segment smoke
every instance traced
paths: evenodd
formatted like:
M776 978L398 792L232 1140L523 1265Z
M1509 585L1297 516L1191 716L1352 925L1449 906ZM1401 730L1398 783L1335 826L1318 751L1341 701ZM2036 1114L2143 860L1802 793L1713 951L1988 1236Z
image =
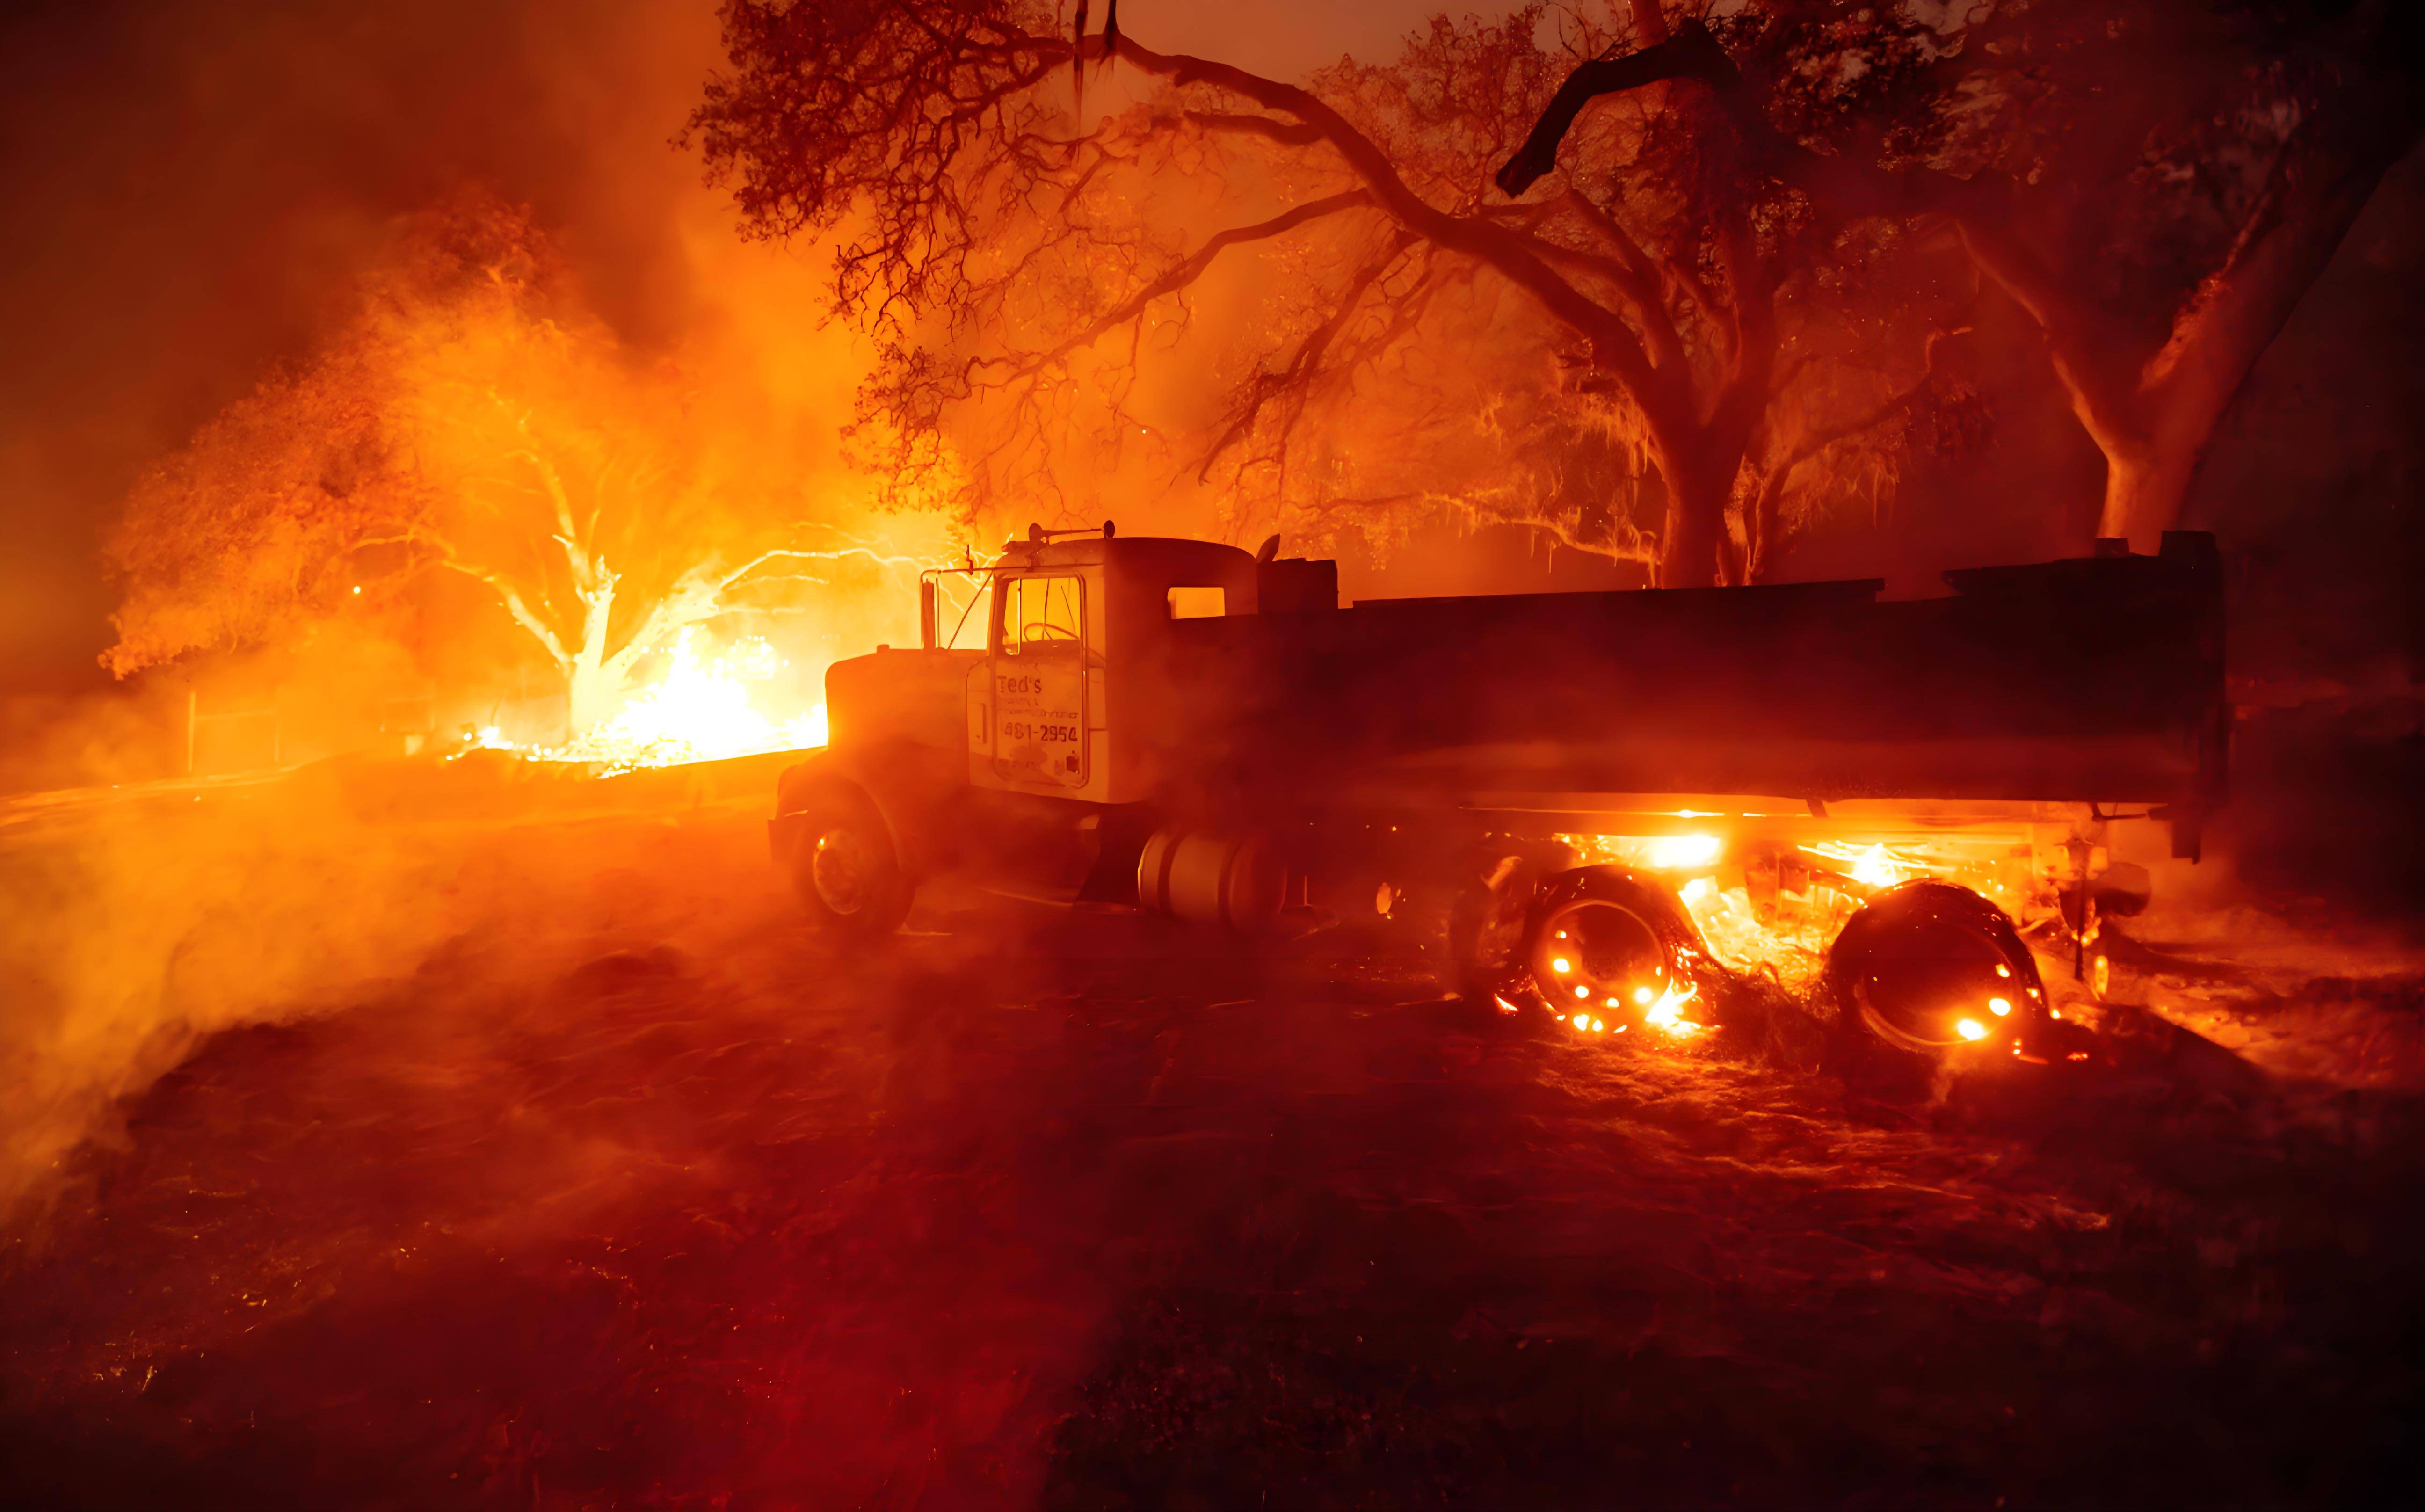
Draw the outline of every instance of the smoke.
M366 981L405 972L448 929L447 879L432 875L428 857L394 836L366 837L329 789L300 792L284 785L209 795L97 792L43 804L21 799L0 812L0 975L8 1007L0 1029L0 1214L42 1190L69 1150L107 1119L113 1101L174 1064L202 1037L235 1024L310 1012Z
M161 5L97 0L15 8L0 23L0 328L11 332L0 375L0 694L95 688L114 595L98 571L95 546L138 472L252 386L267 363L304 353L390 224L470 184L528 205L557 236L604 318L641 348L662 349L703 329L727 329L798 395L848 399L864 361L844 337L819 330L824 262L817 249L739 249L722 198L700 185L698 162L669 146L720 51L711 0L434 0L361 6L310 0ZM1162 0L1130 8L1160 40L1292 76L1353 48L1384 51L1421 8L1374 0L1314 11L1261 0L1212 12Z
M666 145L715 49L708 8L634 0L503 6L443 1L379 8L320 5L47 8L9 23L4 110L12 204L0 306L20 359L0 371L0 509L12 549L0 555L0 639L9 669L0 778L18 790L152 778L180 757L185 690L167 684L90 692L111 598L92 561L97 539L135 475L281 361L297 361L334 318L393 222L470 184L526 203L557 236L593 305L637 354L701 341L728 384L716 399L779 435L804 485L844 498L831 434L846 409L855 355L813 318L814 266L791 253L737 247L690 163ZM195 794L97 790L10 801L0 817L0 1213L42 1191L76 1142L107 1124L112 1105L216 1030L335 1006L366 984L410 973L443 940L518 915L521 891L416 831L367 827L329 772L310 781Z
M11 196L0 312L20 359L0 370L0 791L49 790L0 809L0 1210L43 1193L76 1142L108 1126L114 1106L214 1032L345 1005L469 932L504 930L541 955L552 934L506 860L481 870L425 829L371 824L358 814L343 765L278 785L165 793L133 786L182 764L189 691L170 678L110 686L96 667L115 596L97 570L97 546L137 475L281 364L307 362L406 219L471 187L528 207L566 259L585 303L637 365L679 360L725 429L749 435L833 546L938 557L952 544L937 521L875 514L870 480L843 457L842 431L871 355L860 337L826 317L827 249L742 243L727 202L670 144L719 51L714 7L692 0L446 0L369 7L284 3L52 6L15 14L0 49L0 123ZM915 599L893 573L859 558L831 564L829 590L783 621L786 645L810 678L826 658L915 635ZM1246 28L1246 62L1292 72L1399 29L1394 7L1351 8L1330 35L1304 18ZM393 654L352 634L327 637L281 669L307 705L360 699L368 658ZM1168 8L1172 42L1213 51L1225 40L1180 8Z
M706 0L537 0L345 7L306 0L150 7L103 3L20 8L0 29L0 157L8 187L0 312L16 360L0 370L0 696L95 687L112 595L94 564L94 546L137 472L254 382L267 362L302 353L388 224L468 183L530 205L565 246L603 317L644 350L729 326L773 368L844 406L866 362L847 335L820 328L820 251L736 247L724 201L698 183L698 163L668 146L719 53L715 13ZM1994 442L1955 467L1920 469L1887 519L1807 542L1791 576L1889 574L1924 587L1937 567L2073 550L2098 484L2098 464L2007 311L1986 308L1974 357L1997 419ZM2250 486L2245 467L2208 464L2190 515L2270 542L2325 500L2335 517L2379 498L2379 480L2414 464L2404 441L2382 462L2343 444L2336 416L2406 414L2414 403L2367 380L2371 367L2315 356L2405 350L2347 291L2414 283L2415 236L2362 229L2336 269L2259 382L2301 411L2256 395L2226 444L2305 460L2295 489ZM1389 0L1311 8L1261 1L1211 8L1136 0L1123 24L1159 48L1212 55L1281 77L1298 76L1346 53L1384 59L1427 8ZM1423 584L1472 555L1453 539L1398 555ZM1566 555L1486 543L1518 578ZM2358 565L2402 568L2416 554L2368 552ZM56 710L21 705L0 721L12 730ZM2385 198L2417 203L2412 174Z
M0 312L19 359L0 370L0 662L12 698L0 712L0 783L17 789L153 776L176 743L183 698L170 686L67 699L96 682L111 593L92 565L94 546L137 472L326 330L397 221L470 185L530 207L568 257L589 306L637 361L679 356L706 381L702 401L757 437L818 519L890 551L940 554L949 540L933 521L877 515L870 479L850 466L841 431L873 356L860 337L826 318L824 249L740 242L727 203L669 144L718 56L714 8L689 0L439 0L370 8L286 1L273 5L53 6L18 16L0 48L0 132L11 187ZM458 887L452 860L397 829L367 829L334 792L121 798L104 823L56 802L17 802L1 814L0 1202L20 1199L117 1099L215 1029L331 1006L363 985L410 971L445 939L516 910L510 887ZM2093 516L2096 465L2011 312L1983 311L1978 360L1999 412L1993 445L1931 475L1876 529L1814 542L1793 575L1855 575L1889 568L1922 582L1935 567L2064 551L2079 535L2049 493ZM2209 466L2192 520L2274 539L2320 496L2333 505L2318 535L2413 466L2412 394L2355 394L2342 335L2378 357L2411 345L2381 336L2379 300L2320 299L2260 374L2226 465ZM1345 51L1383 57L1425 8L1375 3L1336 8L1132 6L1126 29L1153 42L1292 77ZM1484 544L1424 537L1389 577L1349 562L1349 592L1471 591L1543 581L1546 558L1503 534ZM909 638L915 602L896 585L869 578L797 633L804 659ZM2420 245L2413 213L2361 229L2324 293L2409 285ZM1265 285L1245 280L1205 308L1208 320L1252 309ZM2415 560L2413 506L2402 547L2350 565L2377 572ZM2256 448L2281 465L2254 485L2239 454ZM2305 644L2305 619L2286 613L2280 644ZM1116 490L1090 503L1137 527ZM2418 202L2413 173L2393 186L2404 206ZM1155 395L1176 411L1197 391Z

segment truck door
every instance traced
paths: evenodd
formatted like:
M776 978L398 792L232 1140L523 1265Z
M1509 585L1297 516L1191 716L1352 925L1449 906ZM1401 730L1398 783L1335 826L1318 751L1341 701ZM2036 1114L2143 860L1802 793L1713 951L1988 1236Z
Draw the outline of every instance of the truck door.
M1084 788L1089 777L1085 713L1087 626L1085 579L1077 572L1008 576L1001 580L999 643L992 660L991 760L996 775L1008 783Z

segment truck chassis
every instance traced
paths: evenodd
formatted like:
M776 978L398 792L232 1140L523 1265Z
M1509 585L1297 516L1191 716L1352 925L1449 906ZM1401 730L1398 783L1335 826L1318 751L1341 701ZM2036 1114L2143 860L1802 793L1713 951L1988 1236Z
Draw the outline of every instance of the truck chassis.
M2145 902L2145 872L2112 856L2117 838L2143 820L2170 828L2173 854L2194 859L2225 777L2220 575L2210 537L2173 532L2154 557L2106 543L2090 558L1948 573L1949 597L1882 602L1879 583L1337 603L1335 567L1206 542L1118 537L1109 525L1075 538L1033 529L992 564L928 574L921 586L922 646L839 662L827 674L832 744L781 776L769 844L823 930L859 945L897 929L923 884L949 875L1027 899L1137 908L1242 934L1434 904L1448 915L1449 973L1462 991L1594 1035L1698 1033L1719 973L1760 973L1835 1001L1842 1026L1911 1053L2045 1054L2054 1008L2024 935L2058 936L2092 989L2104 987L2096 918ZM978 589L945 630L947 581Z

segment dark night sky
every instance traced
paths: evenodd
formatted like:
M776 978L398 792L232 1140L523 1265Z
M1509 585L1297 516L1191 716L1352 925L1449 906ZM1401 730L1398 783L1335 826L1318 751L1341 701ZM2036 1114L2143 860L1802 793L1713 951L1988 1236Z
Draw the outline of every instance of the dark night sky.
M356 253L385 221L469 179L531 202L556 226L601 307L634 339L665 339L683 329L692 275L674 229L676 208L700 193L695 165L666 145L715 54L712 7L703 0L263 0L212 6L53 1L17 8L0 27L0 185L7 185L0 266L0 693L93 685L110 597L93 561L94 544L134 473L304 341ZM2192 511L2296 557L2296 537L2337 532L2361 543L2404 528L2382 514L2416 470L2408 437L2420 411L2409 337L2425 333L2413 288L2425 248L2413 171L2365 223L2263 373ZM1156 43L1295 74L1349 48L1375 56L1430 7L1405 0L1319 7L1245 0L1212 8L1132 0L1123 24ZM2022 416L1985 470L2009 496L2080 489L2081 442L2065 442L2061 415ZM2367 545L2354 571L2384 571L2381 550ZM2354 534L2334 523L2353 509L2365 519Z
M93 544L133 472L254 380L264 363L300 346L356 250L382 222L470 178L497 184L565 224L600 297L642 330L673 317L669 237L643 207L683 191L694 174L669 149L668 84L694 75L708 58L706 27L643 47L649 19L632 3L501 5L467 0L355 6L285 2L237 6L55 5L15 21L6 46L7 265L0 286L8 355L0 369L1 645L8 682L20 687L82 681L106 635L107 592L92 565Z
M248 0L216 5L40 0L0 20L0 184L7 185L0 267L0 692L90 684L111 600L93 564L94 544L134 472L255 380L264 363L299 347L355 252L381 223L469 179L532 203L563 235L593 295L629 336L661 339L680 328L687 288L670 212L698 189L696 165L667 146L716 50L710 0ZM1287 74L1352 49L1377 54L1427 8L1399 0L1317 7L1244 0L1215 8L1132 0L1124 23L1164 47L1210 51Z

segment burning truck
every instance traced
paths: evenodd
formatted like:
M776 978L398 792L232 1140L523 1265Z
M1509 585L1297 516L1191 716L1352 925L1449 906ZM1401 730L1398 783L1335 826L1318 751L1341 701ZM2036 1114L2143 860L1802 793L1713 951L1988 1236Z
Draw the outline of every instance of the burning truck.
M920 582L923 645L835 663L826 679L831 745L781 775L769 841L819 927L859 945L898 929L921 886L949 875L1032 900L1123 906L1242 933L1300 920L1443 912L1453 985L1506 1009L1538 1008L1582 1035L1694 1034L1721 973L1760 973L1837 1004L1844 1029L1925 1054L1969 1047L2043 1059L2060 1032L2032 937L2102 995L2098 916L2144 903L2146 871L2112 859L2117 825L2167 825L2171 855L2193 860L2225 788L2222 583L2212 538L2174 531L2152 556L2109 540L2091 557L1948 572L1949 596L1889 602L1879 580L1769 587L1338 602L1336 564L1188 539L1121 538L1111 524L1083 533L1031 530L990 565L927 572Z

